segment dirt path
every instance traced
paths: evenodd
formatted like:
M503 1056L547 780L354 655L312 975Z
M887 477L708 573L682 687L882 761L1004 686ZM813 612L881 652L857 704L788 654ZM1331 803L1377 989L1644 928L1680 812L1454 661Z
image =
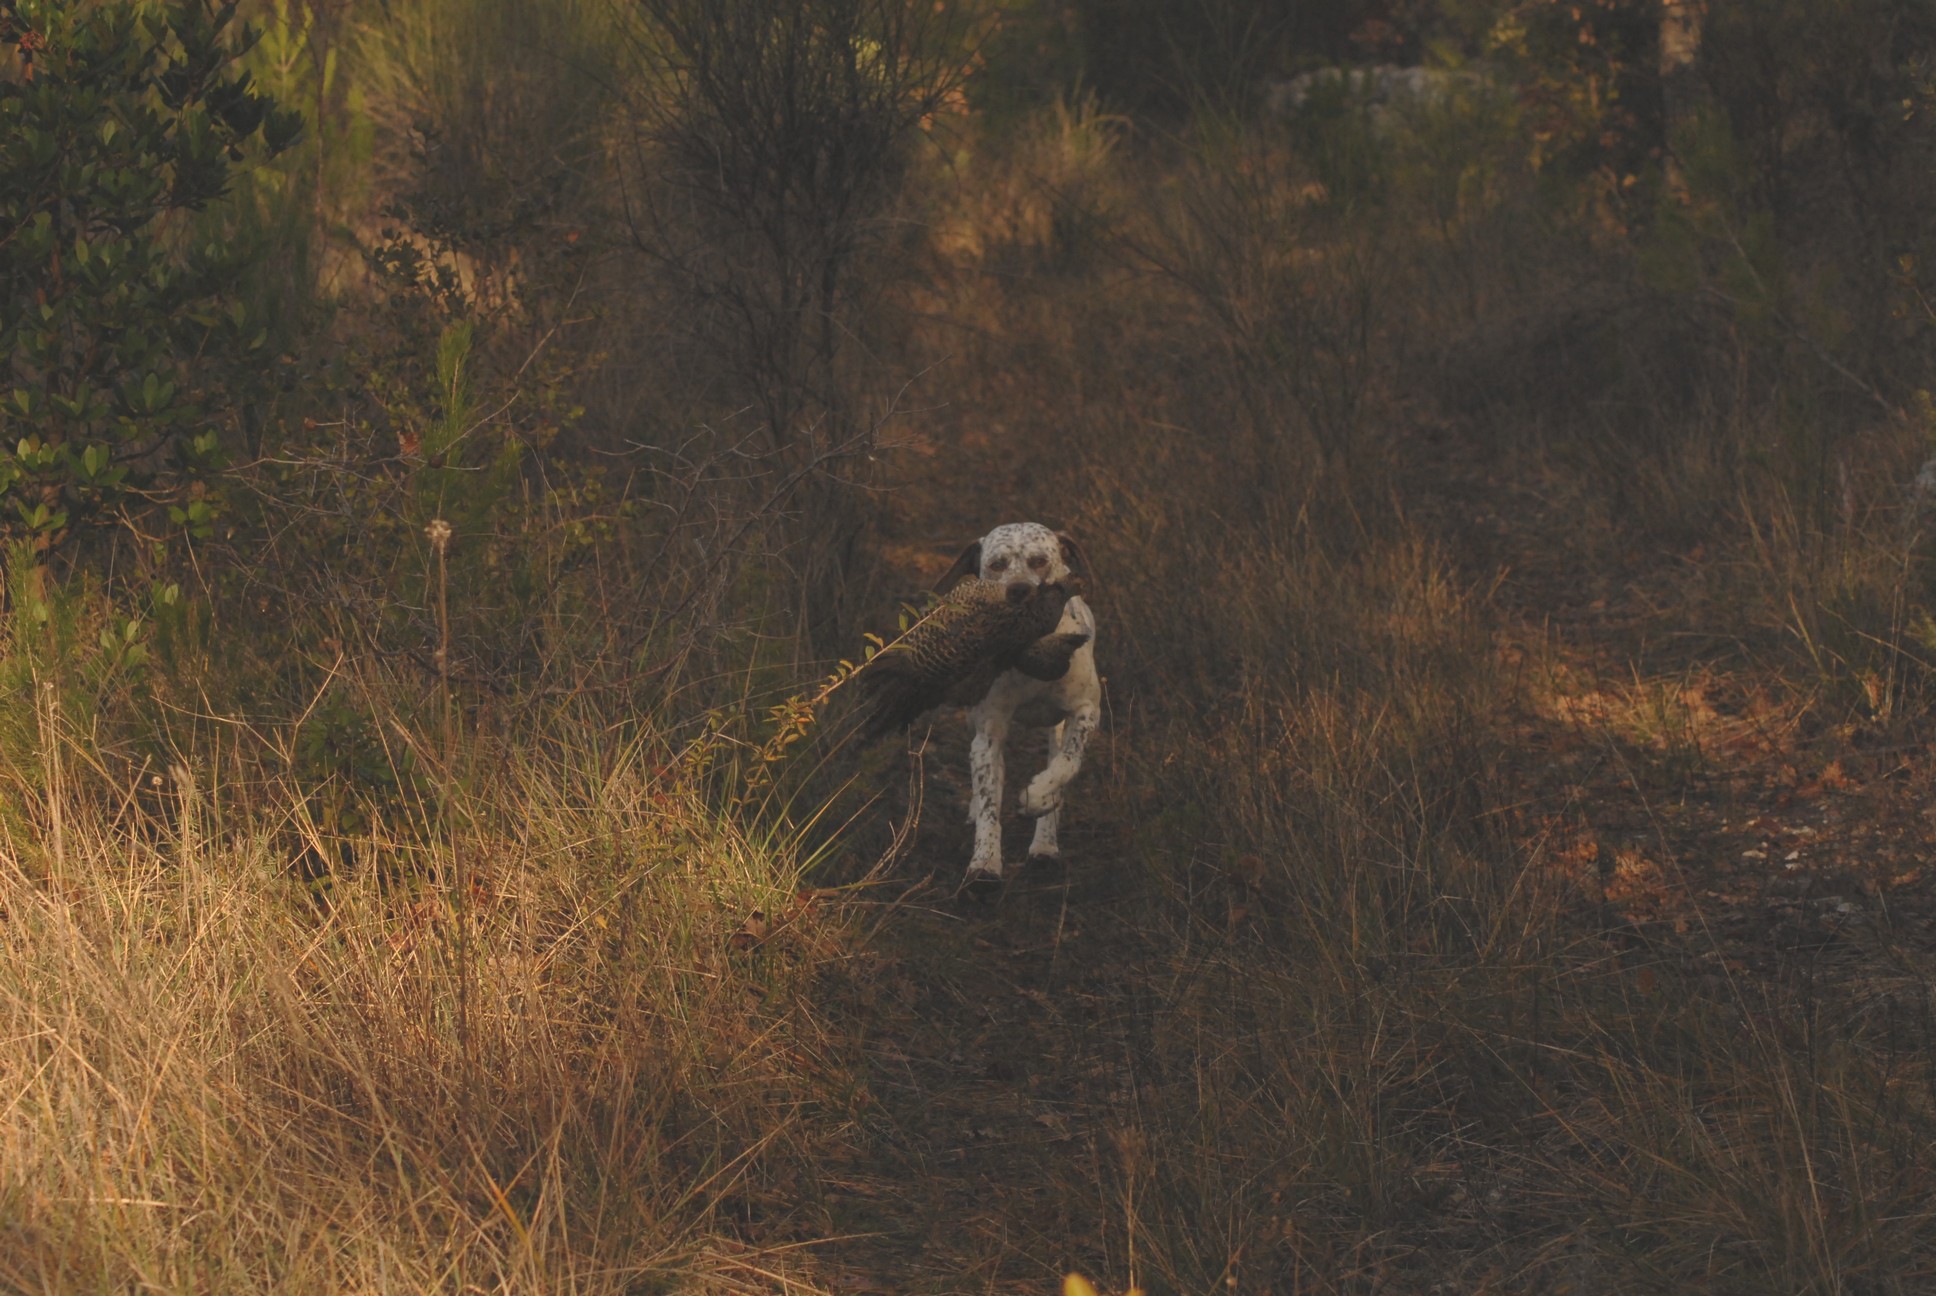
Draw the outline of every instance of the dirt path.
M938 726L928 760L927 809L917 838L857 982L862 985L868 1082L878 1105L869 1133L876 1160L843 1170L834 1198L836 1222L853 1236L832 1252L842 1292L1054 1292L1068 1267L1090 1268L1105 1247L1096 1222L1108 1212L1100 1192L1076 1201L1066 1192L1070 1183L1103 1183L1114 1113L1131 1084L1138 1019L1150 990L1140 975L1155 946L1125 916L1141 908L1132 888L1150 884L1146 873L1111 866L1123 840L1080 812L1064 833L1064 864L1017 871L1026 843L1027 823L1008 823L1011 881L985 904L959 901L952 891L969 850L964 746L947 726ZM1107 748L1095 751L1083 778L1101 778Z
M1571 518L1533 483L1502 484L1469 465L1437 466L1424 515L1476 589L1487 589L1497 651L1518 682L1514 710L1498 717L1517 754L1505 793L1526 849L1540 851L1576 882L1576 918L1616 937L1643 962L1733 1000L1810 1004L1852 1029L1887 1031L1907 1015L1927 1026L1936 965L1936 772L1928 747L1851 718L1830 718L1745 655L1716 650L1729 636L1686 634L1684 576L1699 554L1643 553L1610 563L1570 541ZM1066 1269L1105 1273L1124 1255L1116 1143L1174 944L1146 928L1157 871L1129 865L1133 826L1111 822L1102 792L1072 798L1063 868L1024 874L987 906L961 905L950 892L968 851L963 733L951 717L935 727L921 831L855 981L871 1108L867 1163L839 1167L827 1178L834 1219L845 1237L823 1253L841 1291L896 1293L1053 1292ZM1111 737L1104 732L1077 790L1107 786ZM1027 825L1009 822L1009 858L1021 857ZM1018 771L1041 758L1026 747L1010 759Z

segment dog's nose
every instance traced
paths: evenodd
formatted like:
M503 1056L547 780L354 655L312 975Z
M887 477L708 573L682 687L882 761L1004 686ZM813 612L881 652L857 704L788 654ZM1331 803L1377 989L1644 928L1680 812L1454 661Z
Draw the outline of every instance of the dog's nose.
M1009 583L1006 588L1006 598L1009 603L1019 603L1027 599L1035 587L1026 581L1016 580Z

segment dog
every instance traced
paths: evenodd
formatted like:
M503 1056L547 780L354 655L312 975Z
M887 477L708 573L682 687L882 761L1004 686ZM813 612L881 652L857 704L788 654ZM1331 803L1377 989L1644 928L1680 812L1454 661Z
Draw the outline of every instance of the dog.
M1066 674L1049 682L1010 669L997 677L984 698L969 709L971 794L968 815L974 830L974 846L961 887L972 897L993 890L1004 874L1000 831L1006 739L1012 726L1053 727L1048 765L1020 793L1019 809L1035 821L1028 857L1029 864L1052 862L1061 856L1058 836L1065 789L1080 768L1085 750L1101 719L1101 683L1094 659L1096 620L1084 596L1069 597L1056 633L1086 633L1089 640L1073 653ZM1002 524L966 547L934 587L941 594L971 575L987 580L1036 585L1087 579L1087 565L1074 539L1036 522Z

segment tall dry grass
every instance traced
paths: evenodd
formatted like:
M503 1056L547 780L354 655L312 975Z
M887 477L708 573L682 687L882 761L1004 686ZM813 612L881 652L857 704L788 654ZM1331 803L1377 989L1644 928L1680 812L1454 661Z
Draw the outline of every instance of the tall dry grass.
M106 775L83 743L65 733L48 741L38 789L12 779L7 794L33 828L11 834L0 869L0 1091L0 1284L16 1290L371 1291L454 1288L502 1291L762 1290L788 1272L797 1291L816 1289L788 1245L826 1232L812 1165L844 1140L848 1061L808 993L847 939L839 920L797 901L802 864L783 835L737 832L648 737L572 746L535 742L500 752L475 799L424 826L380 821L352 845L356 867L306 882L296 857L306 833L305 789L287 782L228 783L226 762L194 758L133 785Z

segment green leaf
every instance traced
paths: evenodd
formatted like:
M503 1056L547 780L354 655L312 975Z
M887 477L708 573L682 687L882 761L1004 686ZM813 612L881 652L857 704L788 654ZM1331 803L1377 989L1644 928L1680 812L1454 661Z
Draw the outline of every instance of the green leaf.
M219 223L183 220L177 208L198 208L228 190L249 159L294 143L304 123L256 84L243 62L254 43L231 2L30 0L20 8L48 51L33 80L0 77L0 263L0 354L11 354L13 381L0 388L0 404L18 453L0 457L0 533L33 533L55 544L76 520L110 519L133 482L175 494L221 465L215 439L186 454L193 433L225 425L237 389L258 380L261 323L238 305L240 280L261 245L219 231ZM139 474L113 462L117 439L161 445ZM219 510L206 505L192 524L207 528ZM221 329L197 329L196 319L221 320Z

